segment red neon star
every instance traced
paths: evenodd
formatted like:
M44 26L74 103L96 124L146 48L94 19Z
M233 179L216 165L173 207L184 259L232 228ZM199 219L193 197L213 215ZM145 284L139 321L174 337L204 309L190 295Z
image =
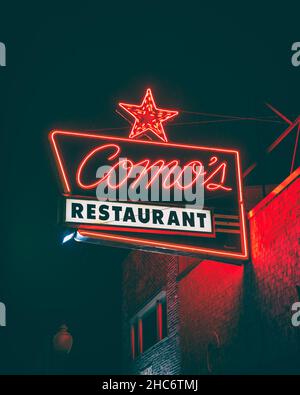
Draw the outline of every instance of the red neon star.
M135 105L123 103L118 103L121 107L135 118L134 124L130 132L129 138L135 138L139 136L147 131L151 131L160 139L165 142L168 142L162 123L178 115L178 111L169 110L161 109L157 108L154 100L152 94L151 89L147 89L145 96L141 105Z

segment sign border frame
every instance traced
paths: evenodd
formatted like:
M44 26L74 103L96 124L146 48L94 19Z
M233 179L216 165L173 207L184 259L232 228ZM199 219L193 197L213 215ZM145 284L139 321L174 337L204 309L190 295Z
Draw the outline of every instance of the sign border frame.
M234 154L235 156L239 211L239 215L241 222L241 252L227 252L219 249L215 249L200 247L194 247L183 244L169 243L144 239L142 238L108 234L95 231L89 231L78 229L77 232L80 238L86 238L99 239L113 243L132 244L142 246L164 250L164 249L185 252L183 253L209 256L221 258L232 259L247 260L249 256L248 240L246 234L246 223L244 203L242 189L242 181L240 159L240 154L238 150L194 145L190 145L175 143L140 140L135 140L128 138L105 135L87 132L79 132L56 130L52 130L49 135L49 139L59 172L60 180L63 186L63 191L66 196L70 196L71 189L68 182L68 178L64 167L64 163L57 143L54 138L58 135L64 135L82 138L87 138L103 140L108 139L118 141L128 142L138 144L145 144L159 146L181 148L193 150L207 151L209 150L217 152Z

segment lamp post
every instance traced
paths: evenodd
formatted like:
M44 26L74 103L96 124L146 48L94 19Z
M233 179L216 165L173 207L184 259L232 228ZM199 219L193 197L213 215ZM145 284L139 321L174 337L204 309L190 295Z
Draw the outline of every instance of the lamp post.
M56 335L53 338L53 344L55 351L56 351L62 354L69 354L72 348L73 343L73 339L72 335L68 332L68 328L64 323L60 328Z
M53 347L55 352L54 359L54 367L55 371L59 374L67 374L69 369L68 356L72 348L73 342L73 336L69 333L68 328L64 323L60 327L57 333L53 337Z

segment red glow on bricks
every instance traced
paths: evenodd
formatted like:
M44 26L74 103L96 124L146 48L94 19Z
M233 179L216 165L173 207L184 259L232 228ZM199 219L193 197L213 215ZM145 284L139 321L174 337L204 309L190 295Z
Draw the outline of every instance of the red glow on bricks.
M252 263L258 272L274 266L274 267L285 264L286 270L293 265L297 271L299 266L294 264L299 261L300 209L300 167L299 167L250 211L248 215L250 227L251 249ZM281 278L278 284L284 284L284 280Z
M235 329L239 322L242 305L244 270L244 266L225 265L215 261L207 260L201 262L183 278L178 282L178 299L180 302L180 325L181 346L182 354L189 357L185 360L185 368L189 370L198 372L202 369L202 373L208 373L204 370L207 363L206 359L207 353L207 348L217 333L220 338L221 346L229 341L231 334L235 333ZM179 263L179 270L185 270L189 258L181 257Z

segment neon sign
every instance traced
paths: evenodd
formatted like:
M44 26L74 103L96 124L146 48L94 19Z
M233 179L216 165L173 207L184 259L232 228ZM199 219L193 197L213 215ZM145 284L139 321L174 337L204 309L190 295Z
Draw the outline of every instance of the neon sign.
M51 146L56 162L62 189L63 201L63 224L77 229L77 240L100 242L132 248L136 248L225 259L247 260L248 255L239 152L235 150L173 143L168 142L162 123L176 116L178 111L160 109L155 104L151 90L148 89L141 105L119 104L122 108L133 116L135 120L128 138L72 131L52 131L49 136ZM137 139L149 132L161 141L155 141Z

